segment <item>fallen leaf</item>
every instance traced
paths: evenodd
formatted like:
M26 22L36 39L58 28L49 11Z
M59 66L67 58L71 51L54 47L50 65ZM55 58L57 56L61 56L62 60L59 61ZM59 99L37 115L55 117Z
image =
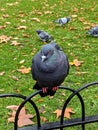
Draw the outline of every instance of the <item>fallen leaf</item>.
M90 26L86 26L85 28L84 26L84 30L89 30L90 28Z
M5 22L5 24L10 25L12 23L10 22Z
M34 122L27 118L21 118L23 119L19 119L18 122L18 127L22 127L27 125L31 125L36 124Z
M71 15L72 18L77 18L77 17L76 13L75 15Z
M46 107L42 106L41 107L39 110L40 113L44 114L46 111L45 112L45 108Z
M7 26L0 26L0 30L5 28Z
M18 63L22 64L26 61L24 60L22 60Z
M19 43L16 41L12 41L11 45L17 46L22 44L23 43Z
M13 80L18 81L20 79L18 77L14 76L10 76Z
M20 112L18 118L18 127L26 126L27 125L31 125L35 123L31 120L29 119L32 118L36 115L34 114L35 115L30 114L26 114L26 112L25 107L23 107ZM14 122L15 118L16 112L19 106L14 105L8 106L5 108L12 110L12 113L8 115L10 116L12 116L8 118L8 123L13 122Z
M68 118L69 120L71 118L70 115L76 113L71 109L73 108L66 108L64 115L64 117ZM58 109L53 113L56 113L58 119L61 115L62 111L63 110Z
M45 11L44 14L52 14L52 12L50 11Z
M41 121L43 122L47 122L49 121L45 118L47 117L41 117Z
M69 30L76 30L76 28L71 26L70 25Z
M82 61L77 60L79 59L74 59L71 63L70 61L70 65L73 65L71 66L75 65L77 67L82 66L80 65L84 62Z
M28 34L23 34L23 37L28 38L31 36Z
M6 73L3 71L1 73L0 71L0 76L2 76Z
M64 115L64 117L68 118L68 119L72 118L70 116L70 114L74 114L75 112L71 109L73 108L66 108Z
M10 35L9 37L5 35L1 35L0 38L0 43L6 43L11 39Z
M40 19L38 18L31 18L32 21L40 22Z
M4 89L0 89L0 92L4 92Z
M3 14L3 18L9 18L9 15L7 14Z
M23 74L28 74L31 70L30 66L29 68L24 67L17 70Z
M58 109L54 112L52 113L56 113L57 117L57 118L61 116L61 114L62 110Z
M13 110L14 111L18 109L18 106L16 105L12 105L5 107L10 110Z
M36 102L43 102L45 100L42 99L40 99Z
M16 29L20 30L24 30L28 28L25 26L20 26Z

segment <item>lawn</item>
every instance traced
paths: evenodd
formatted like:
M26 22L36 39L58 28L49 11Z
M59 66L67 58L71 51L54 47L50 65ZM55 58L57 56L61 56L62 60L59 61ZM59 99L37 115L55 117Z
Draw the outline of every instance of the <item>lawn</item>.
M86 34L87 30L93 26L98 24L98 1L88 0L41 0L43 1L37 0L0 0L0 94L7 93L15 93L22 94L27 96L35 92L32 88L35 82L32 78L31 73L23 74L19 71L22 67L27 69L31 67L32 59L33 57L38 51L44 43L40 41L35 31L36 29L40 29L45 31L52 35L57 43L63 48L63 50L67 55L70 63L73 63L74 60L82 61L82 63L77 67L71 64L70 67L70 71L68 76L62 85L65 86L70 86L70 88L77 89L82 86L90 82L98 81L98 38L95 38ZM53 98L48 97L42 98L39 95L34 98L34 100L39 108L39 109L44 108L46 112L40 115L49 121L59 120L53 112L57 109L61 109L64 101L71 94L67 90L63 91L59 89ZM7 120L9 116L10 111L6 109L7 106L12 105L18 105L21 103L21 99L11 98L7 98L5 99L0 99L0 130L11 130L13 127L13 123L8 123ZM98 86L96 86L86 90L80 94L83 96L86 106L86 111L87 115L94 114L98 113L98 98ZM76 117L80 117L81 113L80 103L79 103L77 98L74 98L69 105L73 110L76 114L71 115L71 118ZM51 21L62 17L66 17L71 16L71 21L63 27L58 26ZM92 124L86 125L86 130L98 130L98 123L94 123ZM34 111L28 103L26 106L28 113L34 113ZM78 127L65 128L71 130L76 130L80 129L79 125ZM33 121L36 122L36 118L34 118Z

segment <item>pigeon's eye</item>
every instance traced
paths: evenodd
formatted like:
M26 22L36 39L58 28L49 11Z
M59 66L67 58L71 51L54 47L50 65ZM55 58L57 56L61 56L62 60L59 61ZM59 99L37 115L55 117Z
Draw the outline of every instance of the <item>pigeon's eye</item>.
M51 50L47 52L49 53L47 54L51 54Z

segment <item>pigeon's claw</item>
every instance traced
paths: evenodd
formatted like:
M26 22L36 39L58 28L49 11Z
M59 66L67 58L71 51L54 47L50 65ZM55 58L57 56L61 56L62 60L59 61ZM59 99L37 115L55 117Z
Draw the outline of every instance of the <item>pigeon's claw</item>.
M42 88L43 93L47 93L47 88L45 87Z
M52 88L53 91L57 91L58 90L58 86L56 86Z

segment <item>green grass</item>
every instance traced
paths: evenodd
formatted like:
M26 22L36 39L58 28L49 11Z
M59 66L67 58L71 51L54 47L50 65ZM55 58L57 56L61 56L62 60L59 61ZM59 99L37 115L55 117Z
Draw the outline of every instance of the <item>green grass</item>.
M33 93L35 91L32 88L35 82L32 80L31 73L25 75L17 71L21 66L30 67L33 57L43 44L38 38L35 32L36 29L41 29L47 32L53 36L58 44L62 47L64 51L68 56L70 63L75 59L82 61L84 61L82 65L77 68L74 66L70 66L70 72L68 76L62 85L69 86L74 89L76 89L85 84L94 81L98 81L98 38L94 38L86 35L86 31L84 27L90 26L93 24L97 24L98 18L98 2L91 0L50 0L45 0L38 2L41 0L0 0L0 26L7 26L0 30L0 36L2 35L11 36L11 40L6 43L0 43L0 72L5 72L3 76L0 76L0 90L3 89L4 91L0 91L0 94L5 93L19 93L27 96ZM48 121L58 120L53 112L58 108L62 108L63 102L70 94L67 90L63 92L60 89L51 100L49 97L45 97L42 102L38 102L41 98L40 96L36 96L34 99L40 109L44 105L46 113L40 116L46 117ZM81 93L84 99L86 106L86 111L87 115L92 114L98 113L98 98L95 97L98 96L98 86L88 89ZM7 123L8 113L9 112L6 108L6 106L14 104L19 105L22 100L16 99L6 98L8 99L0 99L0 130L11 130L13 127L13 123ZM71 22L67 24L64 28L57 26L51 21L60 17L72 16L77 14L77 17L73 18ZM76 114L70 116L73 118L81 116L81 108L77 98L75 97L68 106L72 107ZM86 125L86 130L98 130L98 123L93 123L95 124L90 124ZM15 40L23 45L17 46L11 46L11 42ZM34 114L34 111L28 103L27 108L29 112ZM76 127L67 128L65 129L72 130L76 130L80 129L80 126ZM20 26L26 26L28 29L20 30L16 29ZM40 19L40 22L36 22L31 19L36 18ZM17 81L13 80L13 75L20 79ZM18 63L22 60L26 61L22 64ZM82 23L80 20L82 17L84 20ZM65 92L65 97L61 94ZM83 74L81 72L87 72ZM36 121L35 117L33 120ZM24 35L29 36L25 37ZM77 73L80 72L80 74Z

